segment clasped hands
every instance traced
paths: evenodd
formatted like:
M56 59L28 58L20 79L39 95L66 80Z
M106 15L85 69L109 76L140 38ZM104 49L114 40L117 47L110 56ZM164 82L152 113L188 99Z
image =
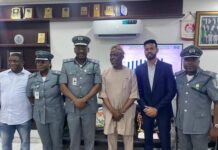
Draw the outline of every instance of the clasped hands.
M158 112L159 111L155 108L150 106L145 106L143 110L146 115L152 118L156 117Z
M77 98L73 100L74 105L78 108L82 109L83 108L87 105L87 100L84 98Z
M124 114L122 110L118 109L114 109L112 112L112 119L115 121L119 121L122 117L123 119Z

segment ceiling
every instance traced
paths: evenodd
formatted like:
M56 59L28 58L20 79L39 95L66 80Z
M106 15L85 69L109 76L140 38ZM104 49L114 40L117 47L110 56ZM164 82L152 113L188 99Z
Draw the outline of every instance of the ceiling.
M0 5L7 5L22 4L40 4L38 3L42 4L55 3L80 3L95 2L108 2L123 1L152 1L150 0L0 0Z

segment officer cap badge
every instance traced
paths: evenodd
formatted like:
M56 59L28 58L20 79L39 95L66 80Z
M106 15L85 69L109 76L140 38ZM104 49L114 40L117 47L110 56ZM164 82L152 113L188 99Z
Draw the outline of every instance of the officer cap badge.
M195 45L191 45L182 50L182 53L181 51L180 56L184 58L191 57L200 57L203 53L201 49L197 47L193 46Z

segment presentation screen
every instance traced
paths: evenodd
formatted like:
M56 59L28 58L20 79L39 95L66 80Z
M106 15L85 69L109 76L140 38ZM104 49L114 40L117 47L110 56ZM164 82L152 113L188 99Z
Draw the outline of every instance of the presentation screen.
M181 69L181 61L180 52L181 52L183 48L183 44L158 44L159 51L157 55L157 58L162 61L172 64L174 73L180 71ZM125 55L123 61L123 65L127 66L129 68L134 70L137 66L145 62L146 62L146 58L144 54L144 45L142 44L120 44L123 49L125 53Z

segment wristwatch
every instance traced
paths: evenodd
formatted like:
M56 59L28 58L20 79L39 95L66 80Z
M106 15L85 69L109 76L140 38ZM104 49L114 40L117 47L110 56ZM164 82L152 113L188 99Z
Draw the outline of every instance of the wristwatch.
M218 124L214 124L214 128L218 129Z

